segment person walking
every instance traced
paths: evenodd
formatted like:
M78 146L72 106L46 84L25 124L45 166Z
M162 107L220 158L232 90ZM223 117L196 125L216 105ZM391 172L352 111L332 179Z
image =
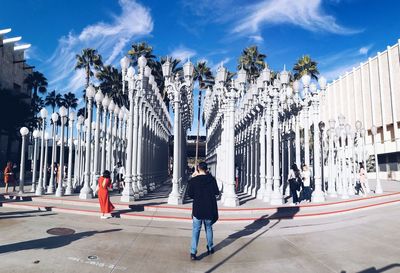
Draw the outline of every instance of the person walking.
M364 197L367 195L367 190L366 183L367 181L366 174L365 170L364 165L361 161L359 164L359 180L361 189Z
M303 197L306 201L311 202L311 186L310 177L311 175L309 170L308 165L304 164L302 168L301 179L302 177L303 189Z
M4 177L5 189L5 193L8 193L8 189L10 182L13 186L13 191L15 191L15 177L13 171L12 164L13 163L9 161L6 166L4 170Z
M110 173L108 170L104 170L103 174L98 180L98 188L99 186L98 194L98 198L100 205L100 210L102 214L101 219L106 219L110 217L106 216L105 217L105 213L111 213L114 208L114 207L110 200L109 195L109 190L112 186L110 177Z
M290 170L289 169L288 181L293 204L298 205L299 203L299 198L297 192L298 191L300 190L301 182L300 171L295 163L293 163Z
M197 171L190 180L188 184L188 196L193 199L192 210L192 218L193 222L192 237L190 252L190 256L191 260L197 260L197 248L202 224L204 223L207 241L207 254L214 254L213 241L213 225L218 219L218 210L216 197L220 194L215 178L207 172L208 168L206 162L200 162L198 165Z

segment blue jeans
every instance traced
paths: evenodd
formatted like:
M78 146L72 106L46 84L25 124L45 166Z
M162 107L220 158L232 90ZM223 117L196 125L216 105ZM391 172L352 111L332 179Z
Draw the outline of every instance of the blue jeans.
M212 224L212 220L200 220L193 216L193 226L192 233L191 250L191 254L195 254L197 253L197 249L202 223L204 222L206 234L208 248L211 249L213 248L213 235Z

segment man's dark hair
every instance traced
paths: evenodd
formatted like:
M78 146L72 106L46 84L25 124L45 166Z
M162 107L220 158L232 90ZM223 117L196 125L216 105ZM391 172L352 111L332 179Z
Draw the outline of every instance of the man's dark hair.
M208 169L207 163L205 162L200 162L198 165L198 169L206 172Z

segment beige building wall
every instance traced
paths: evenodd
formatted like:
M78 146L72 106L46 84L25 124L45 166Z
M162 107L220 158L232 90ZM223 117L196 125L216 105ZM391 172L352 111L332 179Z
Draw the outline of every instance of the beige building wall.
M376 138L377 150L378 155L392 154L391 157L396 156L400 157L400 52L399 42L393 46L388 46L386 50L367 60L363 63L342 75L336 80L328 84L324 99L321 104L321 117L326 124L331 118L336 120L341 113L346 117L346 123L349 123L354 129L357 119L361 121L367 133L365 139L369 155L373 155L373 139L370 128L374 125L378 127L378 133ZM393 175L391 170L383 170L382 175L385 179L389 172ZM396 170L397 179L400 179L400 172Z

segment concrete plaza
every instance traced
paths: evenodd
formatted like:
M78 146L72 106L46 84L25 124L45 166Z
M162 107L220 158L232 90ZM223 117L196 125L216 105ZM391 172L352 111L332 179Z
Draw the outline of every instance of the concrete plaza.
M381 272L400 272L400 239L398 227L400 226L400 204L396 203L351 213L317 218L282 220L259 219L253 222L234 223L230 224L217 223L214 228L215 255L206 256L204 232L202 233L198 253L200 260L194 262L189 260L189 248L191 233L191 224L187 222L170 222L151 220L133 220L118 218L102 220L97 217L30 210L23 211L5 207L0 208L0 254L2 258L1 272L237 272L332 272L341 273L360 272L364 273ZM46 230L58 227L69 228L75 231L73 235L55 236L47 234Z

